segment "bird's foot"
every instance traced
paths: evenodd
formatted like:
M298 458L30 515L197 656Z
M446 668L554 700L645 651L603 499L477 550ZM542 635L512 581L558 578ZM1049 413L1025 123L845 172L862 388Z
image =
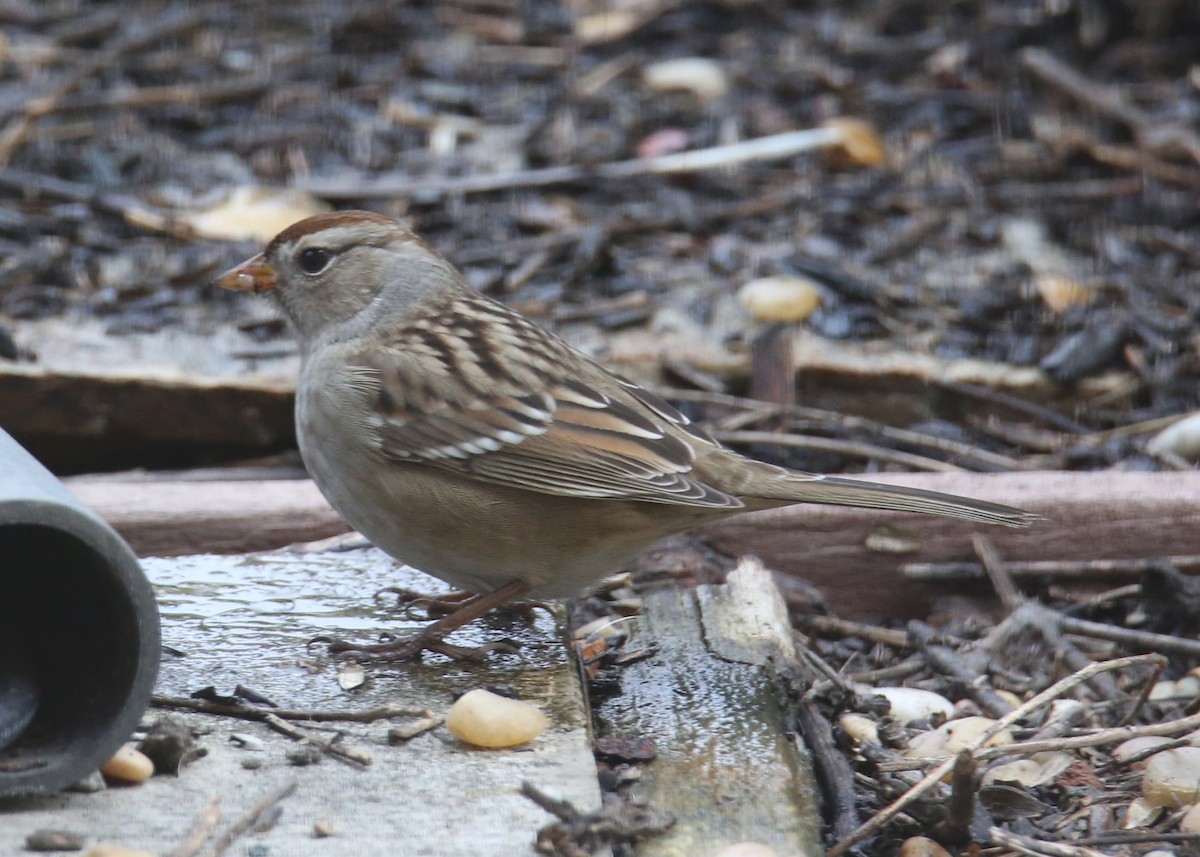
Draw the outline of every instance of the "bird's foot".
M490 652L514 652L517 648L510 642L491 643L478 647L463 647L445 642L444 637L495 608L520 598L531 590L531 586L523 581L515 580L491 592L466 596L460 599L449 614L436 620L416 634L376 644L357 644L335 638L316 637L310 643L326 643L331 654L347 654L366 661L398 661L414 659L425 651L437 652L459 660L482 660Z
M475 593L461 591L439 594L424 593L402 587L391 586L380 589L375 596L377 600L384 594L396 596L398 606L402 608L406 617L419 618L435 618L451 615L471 599L477 597ZM529 617L534 610L540 609L551 612L550 605L542 601L521 599L502 604L502 609L524 614ZM418 617L417 611L424 613L423 617Z
M435 635L421 632L375 644L357 643L337 638L321 636L312 639L309 644L322 643L328 645L328 652L333 655L345 655L363 662L375 663L417 660L426 651L442 654L457 661L482 663L490 653L510 654L518 651L517 645L509 641L498 641L474 647L461 646L449 643Z

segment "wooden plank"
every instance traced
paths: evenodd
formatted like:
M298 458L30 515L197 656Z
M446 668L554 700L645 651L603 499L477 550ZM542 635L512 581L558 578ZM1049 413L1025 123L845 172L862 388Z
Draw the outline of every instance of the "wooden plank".
M729 519L704 528L703 538L718 551L735 556L753 552L775 571L809 581L827 596L833 611L848 617L924 615L930 596L947 592L945 586L915 585L898 577L897 567L904 562L944 562L974 560L971 534L984 531L1006 560L1062 560L1111 559L1200 554L1200 473L1039 472L1000 474L877 474L872 479L970 496L1027 509L1046 517L1027 528L978 527L947 519L812 506L790 507ZM971 589L957 582L951 592Z
M1047 473L993 474L878 474L873 479L977 497L1040 512L1046 519L1022 530L993 527L984 530L1008 560L1116 559L1200 553L1200 473ZM959 521L856 509L805 505L739 516L708 526L699 532L715 549L732 556L754 553L778 572L813 582L827 595L833 609L845 616L919 614L929 597L945 589L903 581L896 573L900 563L972 560L971 535L976 529ZM67 481L70 488L116 527L141 555L264 550L344 532L346 527L307 480L185 482L125 482L82 478Z
M792 651L792 634L781 599L769 575L757 561L743 562L724 586L649 592L626 651L656 643L659 654L626 667L621 674L622 693L597 705L598 721L609 735L654 738L659 756L643 768L641 778L631 788L632 795L676 817L676 824L665 833L640 843L638 857L690 857L713 854L734 843L752 841L770 846L781 856L819 855L816 787L807 761L788 740L787 716L780 704L770 665Z
M200 553L239 553L277 548L297 542L314 540L346 532L348 528L309 479L193 482L189 481L157 482L80 478L67 480L67 487L117 529L139 555L170 556Z

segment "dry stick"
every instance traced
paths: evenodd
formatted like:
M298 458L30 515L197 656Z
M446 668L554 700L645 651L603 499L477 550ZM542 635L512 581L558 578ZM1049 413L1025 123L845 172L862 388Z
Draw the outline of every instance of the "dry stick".
M1161 655L1141 655L1114 659L1092 664L1080 671L1057 682L1000 719L963 748L974 752L978 761L988 756L979 749L995 735L1052 702L1095 675L1125 668L1166 662ZM911 803L942 781L943 776L952 769L955 759L951 757L938 765L902 796L879 812L849 836L842 839L826 852L825 857L839 857L860 841L878 830Z
M944 825L946 837L953 843L963 843L969 840L971 823L975 809L977 763L970 750L962 750L956 755L951 784L951 794L947 806L947 813Z
M1049 751L1067 751L1124 742L1132 738L1169 736L1177 733L1192 731L1200 727L1200 714L1171 721L1140 726L1123 726L1100 730L1087 734L1065 738L1057 737L1024 741L984 748L974 753L977 762L985 762L1010 756L1030 754ZM913 757L878 763L881 771L910 770L934 764L944 764L948 757ZM1161 746L1154 749L1162 750Z
M973 547L982 564L995 591L1005 608L1011 613L1025 603L1025 599L1015 585L998 551L987 537L977 533L972 539Z
M1046 751L1081 749L1121 742L1137 737L1154 736L1167 736L1200 728L1200 714L1171 721L1137 726L1115 727L1096 731L1086 735L1019 742L982 749L975 754L978 761L987 761L1012 755L1031 754ZM1158 656L1144 655L1138 658L1153 658Z
M1037 629L1046 645L1060 652L1067 666L1073 670L1078 670L1087 666L1090 661L1078 647L1062 636L1062 615L1036 602L1027 600L1014 583L1005 563L989 538L979 533L973 537L973 546L982 563L995 590L1010 613L1003 625L1015 624ZM1109 675L1098 675L1090 683L1101 699L1115 699L1121 693L1115 682Z
M1127 101L1120 89L1090 80L1074 69L1062 63L1046 50L1032 47L1021 51L1021 59L1024 66L1049 83L1096 110L1104 113L1129 126L1140 144L1159 154L1168 154L1181 151L1200 163L1200 137L1183 123L1159 123L1148 113Z
M1141 631L1069 617L1060 617L1059 624L1062 630L1066 632L1120 643L1132 648L1142 648L1154 651L1164 650L1200 658L1200 641L1150 632Z
M276 731L296 740L306 741L326 753L339 758L365 766L371 765L373 760L369 754L355 748L338 746L333 739L326 739L294 725L277 716L268 713L262 719L265 724Z
M814 771L824 796L823 811L833 836L838 837L849 835L860 823L855 801L854 774L845 756L835 745L830 722L812 705L803 702L796 706L795 713L800 734L793 737L801 754L811 753Z
M1013 706L1003 698L986 681L983 675L986 669L986 654L967 650L964 655L949 646L938 644L935 630L922 622L914 620L908 624L908 637L922 652L929 667L938 673L951 679L990 717L1000 717L1013 710Z
M141 88L130 91L105 92L57 99L39 99L26 104L26 114L34 118L40 118L52 114L121 108L145 108L165 106L197 106L242 100L271 90L272 82L269 77L256 75L252 77L212 82L201 85L179 85Z
M194 237L193 231L185 224L176 222L169 216L125 195L101 192L97 188L84 184L18 169L0 167L0 187L13 189L32 196L45 196L88 204L100 210L116 214L132 225L152 231L162 232L185 240Z
M166 857L194 857L212 836L221 818L220 801L219 796L214 796L196 816L188 833L183 842L169 853Z
M1014 834L997 827L993 827L988 831L992 841L1016 852L1033 857L1110 857L1102 852L1088 848L1060 843L1054 843Z
M938 472L967 472L962 467L922 456L898 451L872 444L825 438L809 437L785 433L758 431L713 431L714 438L725 444L767 444L776 446L824 451L870 459L872 458L912 467L916 469Z
M419 194L463 194L568 183L587 178L612 179L630 178L647 175L697 172L754 161L783 159L809 150L840 145L844 139L844 132L836 126L783 133L729 144L653 157L629 160L591 166L559 166L497 174L417 179L404 175L357 176L351 179L307 179L294 183L298 188L327 199L378 198Z
M297 787L299 779L295 774L281 785L266 794L243 816L234 822L218 839L207 857L220 857L238 837L255 825L259 820L277 804L290 795Z
M804 623L813 633L838 637L856 636L875 643L879 643L896 648L912 649L912 642L907 633L900 630L884 628L874 625L846 620L831 616L813 615L805 618Z
M153 695L150 702L153 707L182 709L207 714L261 721L269 714L282 719L315 722L346 722L369 723L379 720L400 717L435 717L430 709L418 706L390 704L360 711L331 711L284 709L277 708L269 709L250 706L224 704L195 699L158 695Z
M974 384L936 379L931 379L930 383L936 384L946 390L1004 408L1047 424L1062 431L1086 436L1092 434L1088 427L1047 407L1002 391Z
M1143 558L1047 561L1010 561L1005 564L1009 574L1015 577L1029 577L1046 576L1065 579L1108 577L1124 578L1138 575L1165 563L1181 570L1200 570L1200 555L1176 555L1156 558ZM900 566L901 573L909 579L927 581L951 581L981 579L986 573L981 564L974 562L947 562L943 563L905 563Z
M926 669L924 658L920 656L912 656L889 666L875 669L847 673L847 678L851 681L864 684L872 684L885 681L896 681L919 673Z
M655 393L670 400L711 405L758 413L761 417L779 413L796 419L828 424L843 429L869 431L890 440L938 451L963 459L972 459L989 469L1016 470L1022 465L1016 459L965 443L905 429L901 429L869 419L805 406L790 406L785 408L751 399L718 392L660 387L655 387Z

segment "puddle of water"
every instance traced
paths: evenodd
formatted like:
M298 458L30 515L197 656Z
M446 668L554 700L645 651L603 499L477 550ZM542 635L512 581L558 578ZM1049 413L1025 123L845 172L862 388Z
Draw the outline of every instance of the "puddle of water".
M164 654L157 693L184 696L211 684L221 693L232 693L235 684L245 684L287 707L345 707L351 695L357 708L368 698L408 701L411 694L426 699L480 684L484 673L488 682L517 684L535 696L554 696L538 676L548 676L567 659L555 622L539 610L531 622L517 615L507 622L503 613L472 624L452 635L451 642L468 646L509 638L522 644L518 655L490 656L485 668L460 664L429 654L421 662L368 666L368 686L350 695L336 686L337 661L327 656L323 644L308 645L312 637L329 635L372 644L384 633L404 635L424 625L395 606L395 595L374 595L386 587L405 587L419 592L440 593L451 591L445 583L398 564L380 551L368 549L324 554L271 553L248 556L205 555L144 559L142 565L154 586L159 601L164 646L184 653L183 658Z

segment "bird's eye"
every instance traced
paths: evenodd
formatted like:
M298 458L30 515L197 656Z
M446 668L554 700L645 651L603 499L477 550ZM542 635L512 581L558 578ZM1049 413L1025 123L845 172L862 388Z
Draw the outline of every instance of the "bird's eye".
M332 258L332 253L322 248L305 248L298 256L298 262L301 269L306 273L312 275L318 274L328 266Z

